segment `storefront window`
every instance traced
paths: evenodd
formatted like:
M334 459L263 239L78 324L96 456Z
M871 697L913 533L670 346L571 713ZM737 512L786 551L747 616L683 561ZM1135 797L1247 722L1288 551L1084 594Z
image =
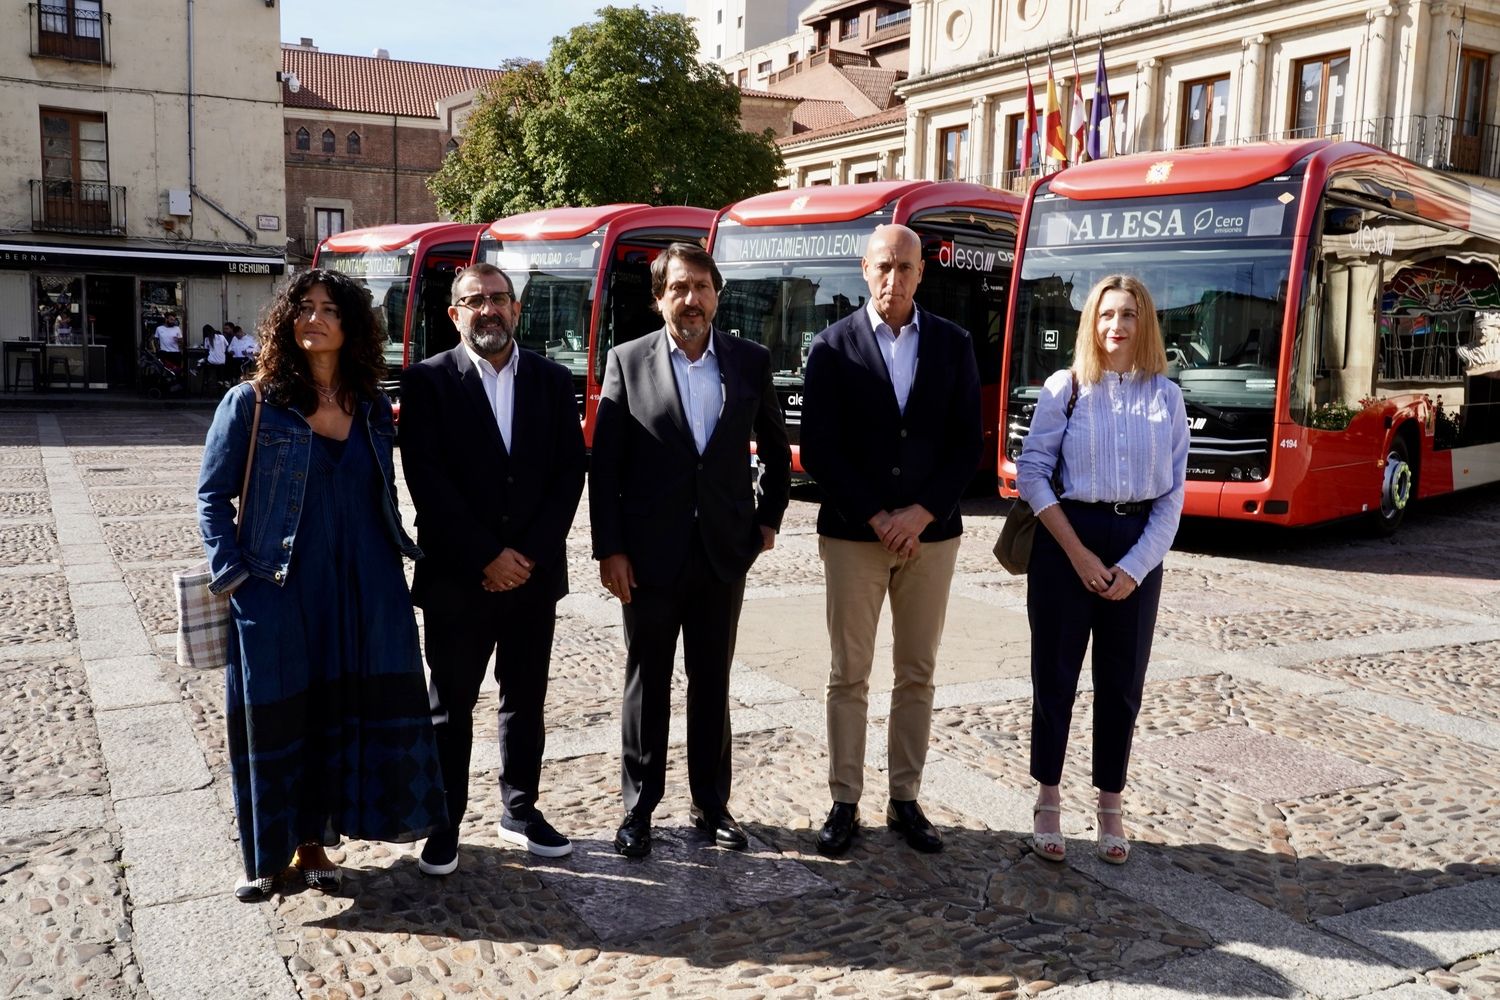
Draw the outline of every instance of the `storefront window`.
M86 318L83 311L82 276L39 274L35 276L36 316L30 339L44 343L64 345L82 344L86 342Z

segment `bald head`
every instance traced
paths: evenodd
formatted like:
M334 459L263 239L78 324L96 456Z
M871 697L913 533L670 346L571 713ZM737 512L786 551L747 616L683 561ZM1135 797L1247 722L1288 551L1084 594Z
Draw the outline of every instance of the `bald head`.
M870 291L875 310L882 320L895 331L911 321L914 309L913 297L923 274L920 237L907 226L891 224L878 226L869 241L862 262L862 271Z

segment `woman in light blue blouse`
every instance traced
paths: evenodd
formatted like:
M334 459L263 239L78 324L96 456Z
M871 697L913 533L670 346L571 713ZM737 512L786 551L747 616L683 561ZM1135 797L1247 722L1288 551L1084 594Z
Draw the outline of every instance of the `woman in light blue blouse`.
M1129 856L1120 803L1154 630L1162 580L1162 562L1174 538L1182 509L1189 437L1181 389L1166 376L1167 361L1154 304L1144 285L1134 277L1113 274L1092 287L1084 306L1071 367L1047 378L1017 467L1018 493L1036 512L1043 530L1037 531L1028 574L1028 612L1032 635L1033 704L1030 773L1041 784L1034 814L1033 848L1043 860L1062 861L1065 849L1060 830L1060 784L1073 705L1084 654L1092 636L1094 693L1093 783L1098 790L1098 857L1121 865ZM1061 493L1054 489L1054 472L1060 468Z

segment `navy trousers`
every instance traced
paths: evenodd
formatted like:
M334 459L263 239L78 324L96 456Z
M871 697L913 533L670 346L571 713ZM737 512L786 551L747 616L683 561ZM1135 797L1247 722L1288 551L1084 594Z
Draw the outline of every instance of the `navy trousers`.
M1032 637L1031 665L1034 693L1031 734L1030 774L1043 785L1060 784L1078 681L1089 640L1093 639L1092 668L1094 686L1093 785L1103 792L1118 792L1124 789L1132 740L1150 654L1162 583L1162 568L1158 565L1124 601L1110 601L1088 590L1049 531L1038 524L1028 575L1027 605ZM1127 553L1144 528L1150 512L1121 515L1106 505L1064 502L1062 507L1079 538L1110 568Z

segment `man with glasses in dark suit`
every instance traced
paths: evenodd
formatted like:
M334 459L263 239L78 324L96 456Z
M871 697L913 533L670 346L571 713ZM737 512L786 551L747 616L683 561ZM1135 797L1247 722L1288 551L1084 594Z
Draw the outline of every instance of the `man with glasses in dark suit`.
M543 716L557 601L568 592L565 541L582 494L586 459L571 375L566 368L514 343L521 308L507 274L484 262L461 270L453 282L449 312L462 343L403 372L399 432L405 477L417 511L418 546L424 551L416 566L412 601L424 611L426 657L431 673L430 698L447 796L449 827L428 837L419 864L428 875L447 875L456 868L459 829L466 810L474 708L491 654L499 687L500 782L504 812L497 831L500 840L552 859L571 853L571 843L548 823L536 806L544 744Z
M723 280L712 258L697 245L677 242L652 261L652 294L665 327L610 350L596 423L590 478L590 511L594 552L605 588L622 602L627 652L622 728L624 818L613 843L620 854L639 858L651 850L651 818L664 793L673 665L678 636L682 637L687 683L687 755L693 822L722 848L745 849L749 839L728 808L731 768L728 684L747 572L759 553L771 549L789 498L790 447L772 385L770 355L764 346L723 333L712 325ZM757 499L750 448L753 436L762 470Z

